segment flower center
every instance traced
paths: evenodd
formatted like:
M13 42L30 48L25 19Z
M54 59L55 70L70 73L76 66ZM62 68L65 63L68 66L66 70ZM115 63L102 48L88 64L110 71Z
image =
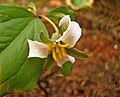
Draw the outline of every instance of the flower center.
M52 53L52 56L53 58L56 62L63 59L63 58L67 56L66 49L65 48L69 47L69 44L63 44L59 42L54 42L49 45L49 49Z

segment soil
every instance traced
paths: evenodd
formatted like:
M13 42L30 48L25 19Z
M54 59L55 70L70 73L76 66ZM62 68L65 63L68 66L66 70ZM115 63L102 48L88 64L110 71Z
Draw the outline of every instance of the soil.
M90 57L86 59L81 59L76 61L73 67L73 69L70 75L66 77L62 76L57 70L54 70L48 73L43 74L35 89L33 91L18 93L10 94L4 97L120 97L120 9L119 11L120 5L120 1L118 0L95 0L95 1L92 8L88 8L79 10L80 11L75 11L77 15L77 19L76 20L81 26L83 30L83 34L82 37L77 44L76 47L77 48L88 53ZM36 4L39 5L38 7L42 8L42 12L44 13L51 9L51 8L60 6L66 3L62 2L65 0L36 0ZM17 3L22 5L22 3L21 3L16 0ZM42 3L39 1L43 1L41 6L38 4ZM27 0L25 0L25 1L27 5ZM4 0L1 2L5 2ZM48 2L47 4L45 3Z

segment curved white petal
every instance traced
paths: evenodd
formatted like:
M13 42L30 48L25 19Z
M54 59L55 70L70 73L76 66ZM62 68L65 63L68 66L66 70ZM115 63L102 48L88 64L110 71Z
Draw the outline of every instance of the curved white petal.
M49 48L48 50L48 45L45 44L40 42L28 40L29 48L29 54L28 58L33 57L46 58L48 56Z
M75 62L75 58L71 56L67 55L67 57L65 57L61 60L57 61L57 65L60 67L62 67L62 65L67 61L71 61L69 62L74 63Z
M68 56L68 60L72 63L76 62L75 61L75 58L69 55Z
M67 29L63 34L57 41L56 39L56 42L63 41L64 43L68 43L70 46L70 48L74 46L81 36L82 34L82 30L77 22L71 21L70 20L69 25Z
M71 20L69 16L70 15L66 15L60 20L59 25L60 26L65 23L68 23L68 25Z

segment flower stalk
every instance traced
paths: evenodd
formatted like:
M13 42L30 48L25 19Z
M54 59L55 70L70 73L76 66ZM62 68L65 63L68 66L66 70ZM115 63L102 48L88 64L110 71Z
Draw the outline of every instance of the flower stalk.
M44 15L38 15L50 23L53 27L55 31L55 32L59 32L58 28L57 27L54 22L49 19L49 18Z

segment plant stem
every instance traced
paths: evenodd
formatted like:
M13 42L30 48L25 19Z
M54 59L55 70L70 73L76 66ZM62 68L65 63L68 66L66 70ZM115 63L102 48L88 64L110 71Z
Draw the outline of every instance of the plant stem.
M57 27L54 22L49 19L49 18L44 15L40 15L40 17L41 17L48 21L53 27L55 31L55 32L59 32L58 28Z

